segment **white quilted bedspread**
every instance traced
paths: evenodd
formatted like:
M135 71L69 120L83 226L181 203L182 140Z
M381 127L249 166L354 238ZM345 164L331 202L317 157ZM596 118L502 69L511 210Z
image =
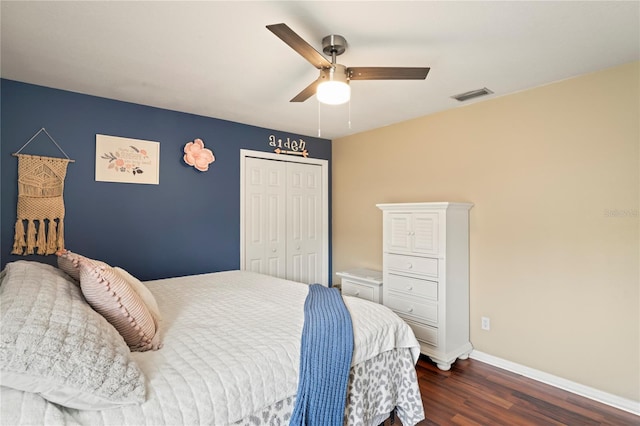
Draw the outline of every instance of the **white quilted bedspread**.
M298 378L300 336L304 319L303 306L308 290L305 285L244 271L224 272L145 282L156 298L163 318L164 347L157 351L131 353L146 375L148 388L146 403L101 411L83 411L61 408L47 402L37 395L2 388L3 420L26 424L51 424L56 423L102 425L194 425L203 424L226 425L237 421L275 402L295 394ZM415 363L419 354L418 344L409 327L386 307L345 296L345 302L351 313L354 329L354 365L397 347L411 347Z

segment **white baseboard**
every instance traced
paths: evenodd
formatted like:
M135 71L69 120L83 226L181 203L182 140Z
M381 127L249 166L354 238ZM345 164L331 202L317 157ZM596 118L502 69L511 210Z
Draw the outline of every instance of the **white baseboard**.
M602 403L631 413L640 416L640 402L627 399L605 392L547 373L494 356L477 350L473 350L469 357L505 370L510 371L535 380Z

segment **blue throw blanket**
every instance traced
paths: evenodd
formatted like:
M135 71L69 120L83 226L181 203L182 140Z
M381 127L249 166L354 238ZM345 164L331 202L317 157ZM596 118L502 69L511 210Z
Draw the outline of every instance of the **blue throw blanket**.
M353 351L353 332L351 318L340 293L337 289L325 287L319 284L311 284L304 306L304 324L302 332L299 381L295 405L290 422L290 426L342 426L346 399L347 387Z

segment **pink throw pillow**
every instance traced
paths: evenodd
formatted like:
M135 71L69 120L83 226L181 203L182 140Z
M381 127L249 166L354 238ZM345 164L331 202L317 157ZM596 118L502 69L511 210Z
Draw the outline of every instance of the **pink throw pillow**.
M85 258L78 261L79 267L80 287L88 303L118 330L132 351L158 350L161 346L160 337L153 317L143 300L127 281L113 268L105 264L99 264Z
M107 265L102 262L96 260L90 259L66 249L63 249L56 252L56 254L58 257L57 262L59 270L60 269L66 273L78 283L80 282L79 269L79 260L84 259L90 260L97 264Z

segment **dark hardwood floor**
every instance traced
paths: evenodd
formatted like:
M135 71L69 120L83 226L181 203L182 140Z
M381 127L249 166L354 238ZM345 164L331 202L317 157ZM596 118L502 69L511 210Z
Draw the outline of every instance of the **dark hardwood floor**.
M441 371L427 358L422 355L417 365L417 371L426 419L418 425L510 425L640 425L640 417L574 394L472 359L456 361L450 371ZM401 425L400 421L396 419L394 425Z

